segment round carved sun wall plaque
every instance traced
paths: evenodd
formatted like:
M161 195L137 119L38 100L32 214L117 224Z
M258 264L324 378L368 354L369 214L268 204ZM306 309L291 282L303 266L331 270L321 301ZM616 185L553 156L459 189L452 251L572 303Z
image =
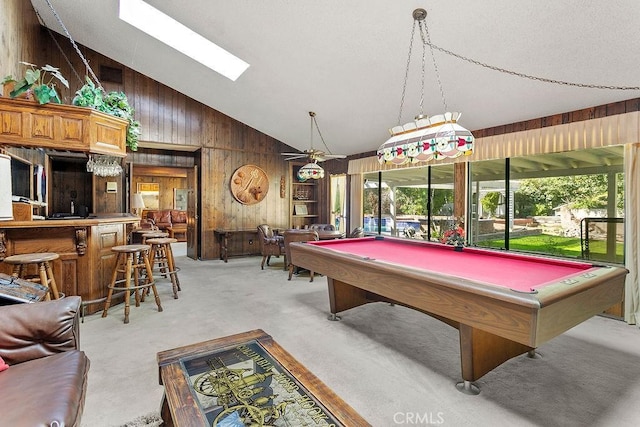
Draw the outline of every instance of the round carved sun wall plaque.
M231 192L236 200L241 203L246 205L250 205L258 203L264 199L269 189L269 182L266 174L260 167L253 165L243 165L234 172L231 178L230 186Z

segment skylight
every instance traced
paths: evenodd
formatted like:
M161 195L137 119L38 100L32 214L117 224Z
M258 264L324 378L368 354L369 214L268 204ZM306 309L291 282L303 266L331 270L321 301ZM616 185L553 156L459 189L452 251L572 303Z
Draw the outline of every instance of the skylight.
M234 82L250 65L167 15L141 0L119 0L119 18L142 31L195 60L228 78Z

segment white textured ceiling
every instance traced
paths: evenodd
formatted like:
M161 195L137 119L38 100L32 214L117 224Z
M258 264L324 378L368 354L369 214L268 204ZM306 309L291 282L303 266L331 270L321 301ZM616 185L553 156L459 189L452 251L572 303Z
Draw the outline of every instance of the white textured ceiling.
M640 86L640 0L593 1L571 0L538 2L518 0L453 1L333 0L148 0L148 3L248 62L251 67L234 83L118 20L118 0L49 0L73 37L78 42L285 143L302 151L310 146L308 111L314 111L324 139L332 153L352 154L376 150L388 137L388 128L397 124L414 8L425 8L432 43L486 64L536 76L580 83L623 86ZM436 51L435 56L449 110L462 112L461 125L473 130L639 97L640 92L578 88L523 79L474 65ZM408 122L419 112L421 48L417 32L402 122ZM443 105L430 56L427 51L424 112L429 115L443 113ZM31 0L49 28L62 32L45 0ZM315 134L314 148L325 149Z

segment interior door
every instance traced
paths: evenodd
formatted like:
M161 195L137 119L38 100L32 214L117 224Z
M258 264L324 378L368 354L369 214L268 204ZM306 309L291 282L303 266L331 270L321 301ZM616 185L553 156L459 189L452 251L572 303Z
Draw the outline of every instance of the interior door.
M199 257L199 249L198 204L198 166L196 165L191 169L187 169L187 185L188 187L187 196L187 257L197 260Z

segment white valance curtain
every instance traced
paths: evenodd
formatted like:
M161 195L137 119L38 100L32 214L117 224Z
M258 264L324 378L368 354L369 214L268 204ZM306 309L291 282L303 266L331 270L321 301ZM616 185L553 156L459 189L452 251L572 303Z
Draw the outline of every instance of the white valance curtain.
M348 173L351 177L351 215L352 225L362 217L362 198L363 174L373 172L407 168L425 167L429 165L479 161L530 156L548 153L580 150L625 144L624 156L625 190L625 254L626 266L629 271L626 281L625 306L625 321L631 324L640 324L640 280L639 276L640 248L640 185L635 185L640 179L640 112L632 112L622 114L510 133L475 139L473 154L453 159L449 158L416 164L380 164L375 156L349 161Z

